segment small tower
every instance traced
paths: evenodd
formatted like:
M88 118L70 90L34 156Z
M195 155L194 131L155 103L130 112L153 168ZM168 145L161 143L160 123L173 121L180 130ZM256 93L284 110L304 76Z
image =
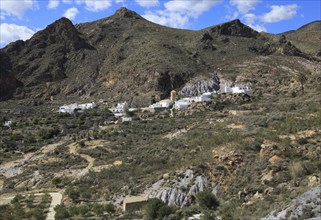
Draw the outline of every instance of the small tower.
M170 94L170 100L174 102L175 100L176 102L176 98L177 94L175 90L172 90Z

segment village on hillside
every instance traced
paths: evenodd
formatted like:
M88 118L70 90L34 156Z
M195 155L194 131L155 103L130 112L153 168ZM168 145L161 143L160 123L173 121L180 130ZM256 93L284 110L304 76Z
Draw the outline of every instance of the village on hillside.
M128 102L122 102L117 104L116 106L109 109L117 120L108 122L108 124L112 123L127 122L133 121L130 113L141 111L142 112L153 112L160 111L166 109L170 109L173 115L173 110L181 110L186 109L193 103L205 102L209 102L215 95L220 94L238 94L242 93L250 95L253 94L253 90L248 86L238 85L232 86L226 84L218 91L209 91L202 94L198 96L188 97L183 97L178 99L176 90L171 91L169 99L164 99L153 103L149 106L140 108L130 108ZM77 112L81 112L86 110L96 108L97 104L94 102L81 104L75 103L68 105L64 105L59 108L58 112L72 114Z

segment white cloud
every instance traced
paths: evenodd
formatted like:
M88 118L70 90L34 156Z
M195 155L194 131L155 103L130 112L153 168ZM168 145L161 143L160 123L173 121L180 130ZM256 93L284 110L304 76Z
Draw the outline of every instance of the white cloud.
M191 17L196 18L200 15L209 10L214 6L220 3L222 1L220 0L210 0L212 1L206 0L191 0L187 1L179 0L173 0L166 2L164 5L167 11L180 13L185 14Z
M257 16L255 14L249 13L245 15L244 14L243 19L244 19L246 24L254 24L257 18Z
M263 24L256 24L258 18L255 14L249 13L247 15L246 13L243 17L244 20L246 25L247 25L253 29L259 32L263 32L261 31L267 32L267 30L264 26Z
M165 3L164 4L165 9L163 10L148 11L142 16L146 19L159 24L168 26L176 28L186 28L190 23L190 19L194 18L195 19L199 17L202 14L221 2L223 0L191 0L187 1L181 0L172 0Z
M136 1L140 6L145 7L153 7L159 5L159 1L157 0L136 0Z
M79 4L85 4L86 6L86 10L94 12L101 11L106 9L112 6L112 0L77 0L75 1Z
M271 6L271 11L267 13L261 17L261 21L268 23L275 23L279 22L283 20L287 20L293 18L297 13L298 6L296 4L293 4L289 5L275 5Z
M54 9L58 7L59 5L59 0L49 0L49 2L47 6L48 9Z
M20 40L26 40L30 38L35 32L27 27L25 26L21 26L14 24L3 23L1 24L0 25L0 44L7 44L13 41Z
M1 0L1 12L2 16L15 16L19 18L21 20L27 10L32 9L38 8L37 2L34 0L22 0L18 1L10 0L5 1Z
M230 4L237 7L237 9L241 14L245 14L249 12L251 10L255 9L255 6L261 1L259 0L230 0Z
M72 3L72 0L62 0L63 3L67 4Z
M170 12L166 11L160 11L154 12L148 11L142 16L146 19L155 23L162 24L160 25L168 26L176 28L185 28L189 23L189 18L188 16L177 13Z
M67 9L63 15L65 17L71 20L74 20L76 16L79 12L77 8L73 7L74 8L69 8L68 11Z
M262 25L256 24L252 24L254 25L247 25L249 26L253 29L259 32L267 32L267 29Z

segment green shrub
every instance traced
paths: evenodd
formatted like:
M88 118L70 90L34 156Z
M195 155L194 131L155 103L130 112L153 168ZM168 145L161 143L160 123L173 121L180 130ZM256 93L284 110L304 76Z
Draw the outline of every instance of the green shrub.
M145 204L144 211L144 217L147 219L156 219L157 217L158 211L161 207L165 205L163 201L159 199L150 199L146 205Z
M150 199L146 205L144 207L144 219L162 219L167 216L176 212L174 208L169 206L162 201L162 200L155 198L154 199Z
M106 205L105 206L105 211L109 213L115 213L116 210L114 205L110 203Z
M62 180L60 177L54 177L52 180L52 184L56 187L57 187L61 184Z
M55 214L55 219L58 220L68 219L70 216L70 214L66 208L62 203L61 205L57 205L54 209L56 213Z
M175 208L168 206L169 205L165 205L161 207L160 208L157 212L157 217L160 219L162 219L167 216L171 214L175 213Z
M205 210L216 210L219 205L219 202L213 194L209 191L202 191L204 192L199 192L197 195L197 201L200 207Z
M308 143L308 140L305 138L299 138L297 141L298 144L303 145Z
M66 190L66 192L65 192L70 199L74 202L78 201L80 196L80 192L76 189L72 187L68 187Z

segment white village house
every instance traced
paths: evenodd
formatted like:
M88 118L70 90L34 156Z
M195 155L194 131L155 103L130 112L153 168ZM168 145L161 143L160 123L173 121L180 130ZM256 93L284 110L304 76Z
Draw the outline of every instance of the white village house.
M226 84L225 84L222 90L222 93L230 93L237 94L242 93L249 94L253 94L253 90L250 87L242 85L237 85L232 87Z
M186 100L177 100L179 101L175 101L174 108L177 109L183 109L188 108L188 107L190 104L190 102Z
M116 117L120 117L124 116L128 113L129 109L129 106L127 102L126 101L122 103L118 103L115 108L111 108L110 110L113 114L114 113L115 118Z
M96 107L97 106L95 102L90 102L92 103L86 103L82 104L74 103L69 105L65 105L60 107L59 108L58 112L64 113L68 113L71 114L76 112L77 111L83 111L88 109L92 109Z
M162 100L153 104L148 107L153 108L155 109L156 108L168 108L172 106L174 102L172 100L168 99L163 99L165 100Z
M12 124L12 121L6 121L3 123L3 127L5 127L10 128Z

